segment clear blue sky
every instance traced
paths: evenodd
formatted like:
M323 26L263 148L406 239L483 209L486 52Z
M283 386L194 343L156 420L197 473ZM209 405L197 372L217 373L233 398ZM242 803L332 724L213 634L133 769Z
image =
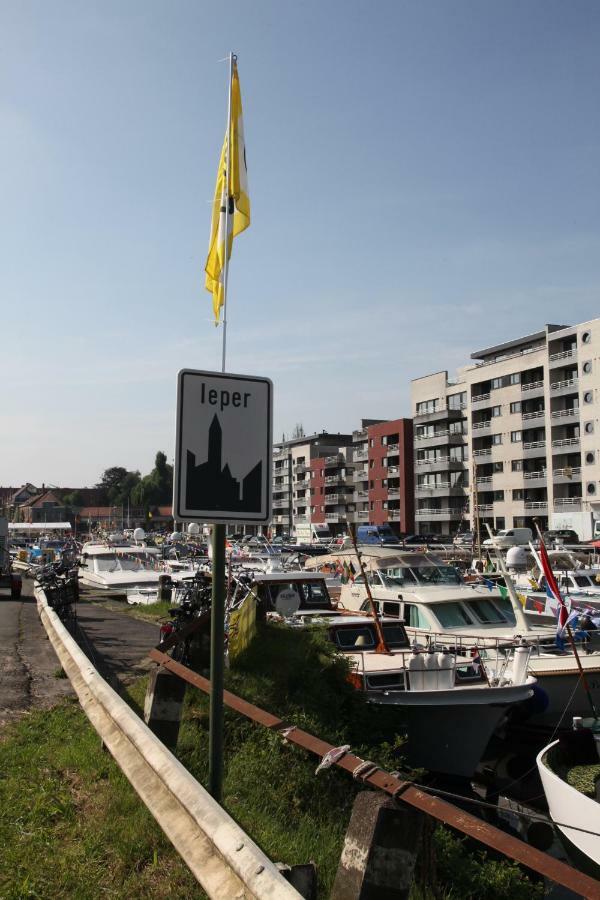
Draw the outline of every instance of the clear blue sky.
M173 454L176 374L181 367L220 368L220 332L211 325L210 297L203 287L210 207L226 115L226 65L217 61L232 49L239 54L253 223L236 242L231 268L229 371L269 375L275 383L275 435L302 421L305 430L351 431L362 417L408 416L410 378L463 363L471 350L559 321L581 321L600 315L600 236L599 185L600 7L596 0L384 2L249 2L5 0L0 9L0 180L1 400L0 485L30 480L72 485L93 484L110 464L149 471L157 448Z

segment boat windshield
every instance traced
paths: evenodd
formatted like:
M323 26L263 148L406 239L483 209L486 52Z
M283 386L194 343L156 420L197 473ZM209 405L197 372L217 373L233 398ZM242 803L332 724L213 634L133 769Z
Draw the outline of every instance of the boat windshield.
M341 649L364 651L374 649L377 644L377 636L375 626L370 624L360 624L362 625L344 626L333 629L333 639ZM400 623L383 623L383 631L385 640L390 649L400 649L409 647L409 642L406 632Z
M140 571L150 567L146 566L147 561L138 556L125 557L120 555L115 554L113 555L106 555L95 557L96 571L100 573L109 573L123 571Z
M452 602L445 602L432 605L430 608L440 623L443 628L455 628L467 626L473 624L473 620L463 605L458 602L450 601Z
M393 588L410 584L433 585L458 585L463 583L462 578L458 570L451 566L437 565L425 565L412 567L391 567L380 571L380 575L386 587Z
M577 575L573 576L574 583L579 587L585 588L596 587L596 586L588 576L584 575Z

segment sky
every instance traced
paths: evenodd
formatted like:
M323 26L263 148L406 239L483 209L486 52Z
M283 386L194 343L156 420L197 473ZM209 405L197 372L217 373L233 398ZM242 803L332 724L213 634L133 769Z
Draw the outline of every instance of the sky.
M547 322L574 323L600 316L600 224L599 185L600 5L594 0L410 0L260 0L220 3L185 0L2 0L0 71L0 484L92 485L113 464L149 472L157 450L174 453L177 372L182 368L220 370L222 331L215 328L203 276L216 171L226 121L227 65L220 60L232 50L238 54L253 223L235 242L230 270L227 370L273 379L276 438L301 423L306 431L350 432L365 418L410 416L410 378L463 365L474 350L539 329Z

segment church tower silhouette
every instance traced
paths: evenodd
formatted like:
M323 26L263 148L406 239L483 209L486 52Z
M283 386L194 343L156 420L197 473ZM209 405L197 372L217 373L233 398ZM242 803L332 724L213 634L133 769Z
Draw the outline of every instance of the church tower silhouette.
M222 427L215 413L209 429L207 455L206 461L196 466L196 456L188 449L186 453L187 464L186 479L186 506L189 510L194 509L212 511L251 512L261 513L262 461L258 462L242 480L242 493L240 497L240 482L232 476L228 462L222 467L223 451L223 442Z

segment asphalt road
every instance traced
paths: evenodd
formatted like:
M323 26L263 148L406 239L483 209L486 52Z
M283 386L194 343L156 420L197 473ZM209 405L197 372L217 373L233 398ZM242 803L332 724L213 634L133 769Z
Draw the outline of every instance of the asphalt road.
M115 687L115 682L125 683L143 673L152 665L147 656L148 650L159 642L159 628L158 624L137 619L119 610L125 608L125 604L103 600L101 604L82 599L77 606L78 631L75 636L79 644L101 674Z
M47 638L37 612L36 602L32 595L33 585L31 580L26 579L23 583L23 594L20 600L11 600L0 596L0 728L32 708L48 708L65 696L73 693L69 680L56 677L60 670L60 664Z

